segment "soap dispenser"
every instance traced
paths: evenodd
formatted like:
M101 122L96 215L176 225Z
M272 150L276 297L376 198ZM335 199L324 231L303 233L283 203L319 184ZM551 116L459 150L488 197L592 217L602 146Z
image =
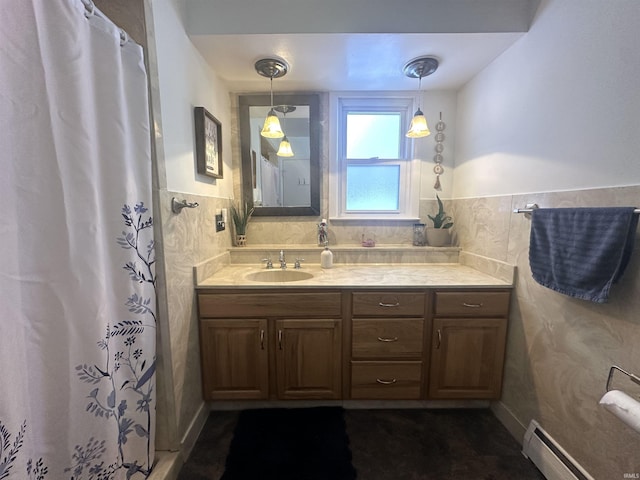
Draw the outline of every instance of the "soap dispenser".
M325 247L321 254L321 268L326 269L332 268L333 266L333 253L329 250L328 243L329 242L325 242Z

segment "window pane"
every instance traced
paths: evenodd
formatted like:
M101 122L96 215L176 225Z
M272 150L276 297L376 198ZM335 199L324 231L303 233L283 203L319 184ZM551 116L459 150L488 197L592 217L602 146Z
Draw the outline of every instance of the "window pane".
M346 198L346 211L365 210L397 211L399 207L399 189L400 165L347 165Z
M399 113L347 113L346 158L400 158L400 125L401 117Z

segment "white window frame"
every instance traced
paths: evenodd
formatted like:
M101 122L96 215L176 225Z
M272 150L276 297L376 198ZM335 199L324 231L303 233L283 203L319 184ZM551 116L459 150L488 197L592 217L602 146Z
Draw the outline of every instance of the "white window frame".
M414 142L400 131L400 159L346 159L346 122L347 114L352 111L378 113L388 111L401 112L401 126L408 126L416 104L416 98L405 93L371 92L364 94L362 92L354 93L337 92L331 94L330 100L331 104L331 142L329 189L329 216L331 220L393 220L414 222L418 220L420 177L420 161L414 156ZM394 211L378 211L372 210L346 211L346 172L348 164L400 165L399 209Z

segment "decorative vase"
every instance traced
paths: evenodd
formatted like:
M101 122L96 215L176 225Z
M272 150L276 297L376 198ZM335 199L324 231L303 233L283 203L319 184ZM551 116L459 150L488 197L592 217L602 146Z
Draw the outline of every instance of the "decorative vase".
M244 235L237 234L236 237L236 246L238 247L242 247L246 246L246 235L242 234Z
M439 247L449 245L450 243L450 233L449 229L426 228L426 236L427 242L429 246Z

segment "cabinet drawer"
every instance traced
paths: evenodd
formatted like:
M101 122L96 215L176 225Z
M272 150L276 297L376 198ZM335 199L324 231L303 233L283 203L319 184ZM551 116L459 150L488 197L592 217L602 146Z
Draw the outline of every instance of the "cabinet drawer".
M412 362L406 361L400 362L352 362L351 389L351 399L419 399L421 395L422 362L416 361Z
M402 316L424 316L425 293L366 292L368 293L353 293L352 300L352 312L354 316L385 316L389 317Z
M413 358L421 356L423 348L423 319L391 318L383 319L352 319L352 357L359 358L391 357L402 358Z
M510 291L488 292L473 291L465 292L460 291L456 292L436 292L435 297L435 316L475 317L492 316L507 316L509 309Z
M262 318L267 317L297 317L301 316L322 317L341 317L341 294L337 292L326 292L324 293L261 293L257 294L225 293L217 293L213 294L203 293L198 294L199 313L202 318L256 317Z

